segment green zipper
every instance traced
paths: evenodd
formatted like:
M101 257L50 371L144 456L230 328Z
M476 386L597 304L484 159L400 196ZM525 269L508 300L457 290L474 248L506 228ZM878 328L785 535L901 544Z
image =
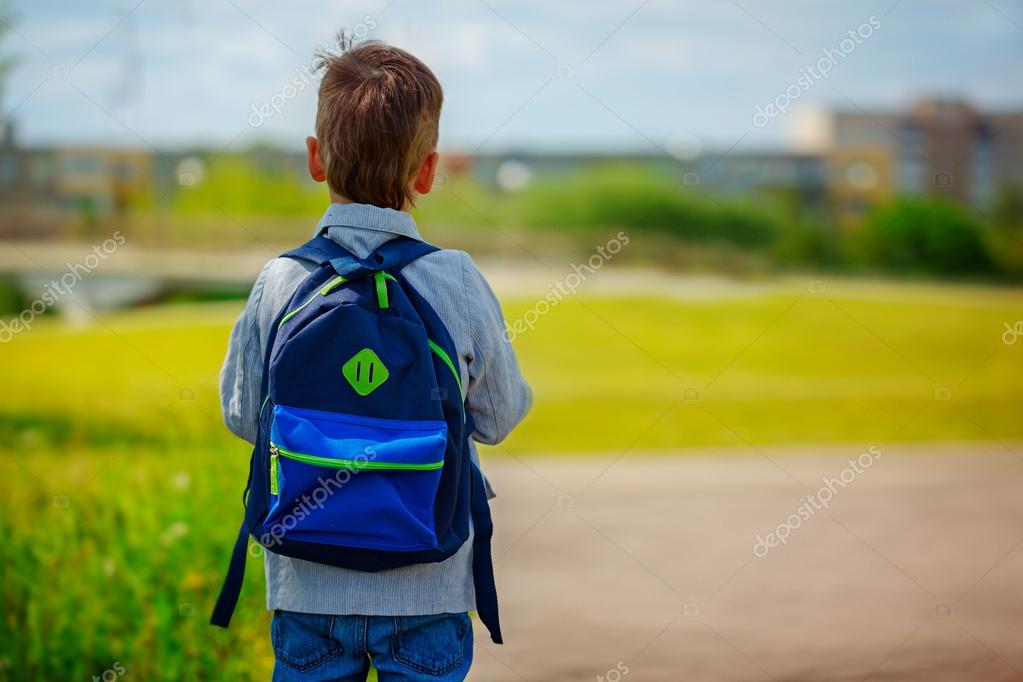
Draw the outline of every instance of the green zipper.
M321 288L319 293L324 296L326 295L335 288L346 281L344 277L339 275Z
M434 470L442 468L444 464L443 460L425 463L394 463L363 460L330 458L295 452L271 443L271 459L281 456L310 465L339 469L370 470ZM273 474L270 481L273 488Z
M433 341L428 339L428 344L430 348L448 367L451 371L459 388L460 393L462 393L462 387L460 379L460 375L450 356L446 352L443 348Z
M346 281L344 277L339 275L326 284L319 290L312 295L306 302L286 314L281 320L279 324L279 328L283 326L287 321L315 300L317 296L325 296L338 286Z
M270 494L275 495L279 495L279 482L278 467L279 451L277 447L271 444L270 449Z

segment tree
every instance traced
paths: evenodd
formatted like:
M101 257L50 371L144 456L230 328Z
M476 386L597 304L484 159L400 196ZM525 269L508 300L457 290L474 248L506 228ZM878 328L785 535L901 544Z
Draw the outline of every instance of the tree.
M942 275L958 275L984 273L991 270L991 260L985 247L982 227L973 216L958 206L944 201L906 198L878 208L869 217L860 236L863 240L863 253L869 265L904 274L927 273Z
M1023 277L1023 191L1019 187L1006 185L1001 187L991 212L992 227L987 236L988 249L992 257L1004 274L1014 278Z

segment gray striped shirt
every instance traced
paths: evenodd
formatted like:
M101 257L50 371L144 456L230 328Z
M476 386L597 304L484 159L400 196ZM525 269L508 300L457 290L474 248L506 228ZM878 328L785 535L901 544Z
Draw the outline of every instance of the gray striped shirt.
M504 439L528 411L533 396L522 377L512 348L504 334L504 320L497 298L467 253L443 249L412 262L403 272L407 280L433 307L446 326L457 349L462 385L466 387L465 404L477 425L472 440L492 445ZM335 615L423 615L475 610L471 563L471 542L466 542L455 555L442 562L371 573L333 567L266 552L267 608ZM258 276L245 309L233 328L221 376L221 397L224 420L231 431L248 442L256 441L263 362L272 322L313 266L309 262L278 258L269 262ZM420 239L414 220L408 213L361 204L331 204L316 230L327 228L326 235L360 258L365 256L397 235ZM470 442L473 458L478 460L474 444Z

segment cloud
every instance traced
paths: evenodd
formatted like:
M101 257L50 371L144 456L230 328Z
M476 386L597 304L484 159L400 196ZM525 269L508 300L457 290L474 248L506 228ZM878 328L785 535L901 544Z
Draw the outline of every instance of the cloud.
M245 0L172 3L145 2L119 25L131 2L97 8L92 4L21 0L19 32L60 62L73 62L97 45L72 72L72 82L153 143L188 145L200 140L229 140L245 127L251 106L265 101L312 61L315 46L330 43L338 26L353 27L371 17L375 27L370 36L392 41L422 57L442 79L447 96L443 135L472 147L498 130L488 147L522 141L546 144L586 138L610 145L645 145L631 128L597 105L575 85L586 87L643 134L658 141L678 132L725 139L737 137L747 126L752 106L791 82L805 65L872 13L882 12L890 3L821 5L807 1L780 4L759 0L740 0L747 13L732 3L662 0L595 3L573 0L543 5L501 0L439 0L428 5L405 1L365 0L341 4L304 0L286 5ZM1023 66L1023 46L1018 30L1003 14L984 4L939 0L921 6L906 1L884 18L880 33L836 70L834 83L849 97L872 106L903 106L911 95L931 89L968 94L1003 107L1023 102L1013 79ZM34 140L133 141L133 137L87 102L65 82L47 82L16 113L25 136ZM51 75L52 63L16 36L9 36L7 49L24 57L8 85L5 104L12 108ZM255 134L292 142L309 132L316 98L311 90L302 93ZM577 65L574 79L557 79L558 62ZM833 101L834 93L823 86L807 100ZM1014 17L1020 12L1002 2L999 8Z

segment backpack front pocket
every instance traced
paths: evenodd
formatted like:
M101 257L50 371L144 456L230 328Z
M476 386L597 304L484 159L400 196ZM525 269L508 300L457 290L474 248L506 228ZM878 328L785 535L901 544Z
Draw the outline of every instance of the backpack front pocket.
M411 551L437 548L434 520L434 503L447 445L447 424L443 421L404 421L370 418L275 405L270 431L269 482L271 506L263 525L270 544L284 538L357 548L399 551Z

